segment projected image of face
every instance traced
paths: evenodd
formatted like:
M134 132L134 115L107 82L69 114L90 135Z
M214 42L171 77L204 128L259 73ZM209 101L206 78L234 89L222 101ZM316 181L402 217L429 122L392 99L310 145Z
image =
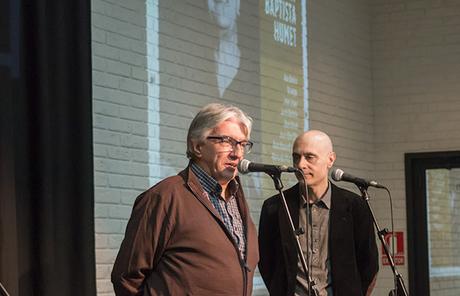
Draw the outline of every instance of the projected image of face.
M219 30L219 42L217 47L214 52L214 59L216 63L216 74L217 86L220 98L222 98L225 92L230 85L237 74L240 64L240 50L238 46L237 23L240 7L240 0L208 0L208 9L214 22Z
M208 7L209 11L212 15L218 26L222 29L229 29L233 27L236 23L237 17L239 14L239 10L240 0L208 0Z

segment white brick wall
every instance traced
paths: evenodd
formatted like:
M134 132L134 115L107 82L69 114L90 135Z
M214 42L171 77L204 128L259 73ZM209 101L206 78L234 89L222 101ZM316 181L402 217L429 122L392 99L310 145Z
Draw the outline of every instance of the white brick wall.
M331 0L324 1L309 1L308 11L309 19L309 52L310 124L311 128L318 129L325 131L330 135L334 143L337 159L335 166L358 176L367 176L372 179L376 174L376 152L375 113L373 92L374 78L371 44L373 37L371 29L372 17L371 2L364 0L358 0L342 2ZM387 197L380 194L377 190L370 189L371 204L376 214L380 227L389 227L389 207ZM391 285L388 275L389 268L381 266L376 287L373 295L387 295ZM400 230L400 225L404 225L403 213L396 208L402 209L402 204L395 204L396 228ZM340 182L340 185L359 193L354 185ZM404 180L403 176L398 176L400 180Z
M331 0L322 1L308 1L309 56L310 116L310 128L326 131L332 138L337 156L336 166L357 175L368 176L373 174L374 168L374 115L372 93L370 26L371 19L369 2L365 0L356 0L343 2ZM344 185L352 189L353 187Z
M320 129L328 133L333 140L338 157L335 165L357 174L368 175L372 173L374 169L373 156L374 152L373 139L373 111L370 42L370 8L367 0L358 0L342 2L338 1L328 0L324 1L308 1L309 29L309 49L310 123L311 128Z
M417 152L459 150L460 146L460 115L460 82L460 5L460 1L436 1L416 0L398 1L372 0L372 31L373 81L375 112L375 152L376 177L391 189L398 211L394 214L397 220L396 229L406 232L405 182L404 177L404 153ZM376 197L378 209L377 213L379 220L388 225L389 221L389 214L387 210L387 197L383 194ZM378 292L383 295L391 284L391 272L387 269L378 277L382 284ZM399 269L409 286L407 264Z
M149 142L147 138L151 124L147 89L152 86L148 79L152 69L146 56L147 51L146 42L150 41L146 33L146 3L142 1L110 1L94 0L92 4L93 89L93 105L95 188L96 273L98 295L113 295L110 279L110 272L124 232L127 220L130 214L134 198L150 184L150 173L148 165L149 155Z

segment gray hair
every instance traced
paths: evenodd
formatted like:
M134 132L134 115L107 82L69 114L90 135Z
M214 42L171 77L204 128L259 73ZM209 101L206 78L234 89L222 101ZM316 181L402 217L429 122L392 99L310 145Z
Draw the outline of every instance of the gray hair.
M235 119L241 123L245 127L244 131L249 140L252 126L252 118L250 117L237 107L229 105L225 105L218 103L212 103L205 106L200 110L192 121L189 128L187 138L187 149L186 154L188 158L193 159L194 157L191 140L197 140L201 142L205 140L205 139L216 126L223 122L231 119Z

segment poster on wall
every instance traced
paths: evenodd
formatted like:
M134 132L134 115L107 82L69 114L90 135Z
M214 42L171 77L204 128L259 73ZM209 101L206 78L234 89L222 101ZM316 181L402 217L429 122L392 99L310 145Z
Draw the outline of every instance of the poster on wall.
M390 232L386 234L384 238L386 243L389 248L391 253L392 240L392 236L393 236L395 241L394 260L395 265L404 265L405 263L404 248L404 239L403 232L401 231L397 231L395 232ZM384 247L382 243L381 248L381 255L382 265L386 266L391 264L390 263L385 253Z

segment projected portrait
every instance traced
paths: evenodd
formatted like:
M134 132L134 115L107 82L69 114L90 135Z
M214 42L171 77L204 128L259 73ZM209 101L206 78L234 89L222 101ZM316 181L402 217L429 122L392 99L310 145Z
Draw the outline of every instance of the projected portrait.
M208 0L208 9L212 18L219 30L219 41L217 47L214 52L214 59L216 63L216 71L217 85L220 97L222 98L225 91L229 85L230 85L237 73L240 65L240 50L238 46L237 25L237 19L239 15L240 4L240 0Z

